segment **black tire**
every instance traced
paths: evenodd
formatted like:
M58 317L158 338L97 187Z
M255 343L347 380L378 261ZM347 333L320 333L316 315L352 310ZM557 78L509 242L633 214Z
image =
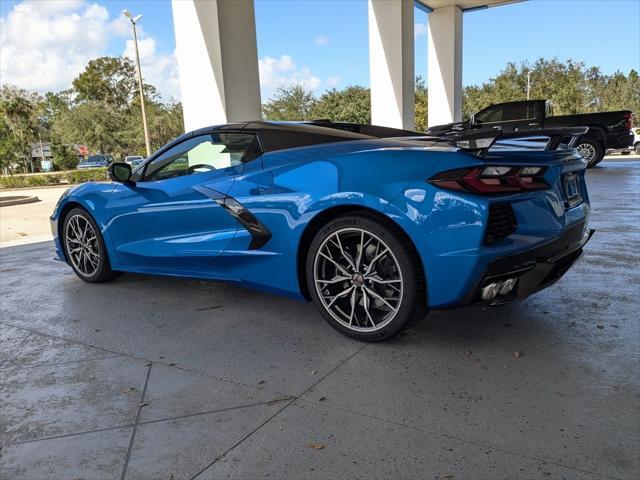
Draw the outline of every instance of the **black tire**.
M604 157L605 151L601 143L597 140L591 137L583 137L576 146L576 149L580 152L587 163L587 168L592 168L602 161Z
M636 142L634 146L634 150L636 154L640 155L640 142Z
M120 272L112 271L102 235L97 224L90 214L84 208L74 208L65 215L63 225L61 242L68 262L78 277L87 283L100 283L113 280ZM87 238L92 238L91 232L95 238L81 243L79 237L73 232L77 231L76 224L87 228ZM83 250L77 256L70 252L79 248ZM82 261L86 258L91 260Z
M306 262L306 278L311 298L327 322L342 334L361 341L380 341L396 335L412 322L423 318L426 314L426 288L420 260L412 244L403 232L392 222L367 213L355 213L340 216L327 223L315 236L308 250ZM347 279L346 273L334 266L319 252L337 248L336 235L343 235L337 238L341 248L333 253L339 261L348 257L339 254L344 249L349 254L346 267L352 274L350 280L342 280L337 284L328 285L326 280L315 278L327 268L335 268L327 277ZM354 324L346 325L346 319L340 320L342 306L349 310ZM348 296L335 300L339 296L337 290L352 289ZM382 245L390 252L375 260ZM394 280L386 280L382 273L385 269L393 275ZM384 317L375 323L376 313ZM328 287L336 290L331 298ZM389 290L388 282L394 282L395 286ZM332 310L330 304L332 299L336 302ZM375 241L375 253L370 253ZM389 295L398 296L397 300L391 299ZM369 238L369 242L356 240ZM354 235L357 243L353 247ZM388 302L383 304L385 297ZM358 255L358 250L364 254Z

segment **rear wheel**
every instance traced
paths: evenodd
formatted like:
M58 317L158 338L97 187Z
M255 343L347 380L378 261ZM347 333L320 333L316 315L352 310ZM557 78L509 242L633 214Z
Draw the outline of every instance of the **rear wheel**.
M63 235L65 253L68 261L79 278L90 283L97 283L109 281L116 277L118 273L111 270L103 239L97 224L88 212L81 208L74 208L65 216L63 228Z
M604 149L600 143L600 142L590 137L583 137L575 148L587 163L587 168L591 168L598 164L604 157Z
M306 267L308 285L312 299L328 323L343 334L359 340L376 341L391 337L399 332L413 320L419 319L426 313L425 302L425 286L419 261L413 247L395 225L366 214L343 215L330 222L318 232L309 249Z
M634 146L634 149L635 153L640 155L640 142L636 142Z

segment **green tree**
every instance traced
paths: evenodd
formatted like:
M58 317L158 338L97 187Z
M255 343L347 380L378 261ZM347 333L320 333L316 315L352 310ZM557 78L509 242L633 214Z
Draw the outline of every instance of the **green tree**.
M309 120L311 117L311 112L315 104L315 100L311 92L305 90L302 85L296 85L288 88L279 88L273 97L267 103L263 105L263 115L265 119L277 121L292 121Z
M12 86L5 86L0 87L0 110L7 132L4 141L6 145L11 145L14 150L14 159L22 163L24 172L29 170L34 171L34 166L31 156L31 144L38 136L41 108L41 100L38 95Z
M555 59L548 60L540 57L531 67L526 63L516 64L511 62L494 78L480 86L470 86L465 88L463 96L463 115L466 119L473 113L491 104L520 100L526 100L527 82L527 75L530 71L530 99L550 99L554 106L554 113L558 115L579 113L585 110L589 102L584 63L568 60L563 63Z
M13 164L20 160L24 160L20 156L20 146L17 138L5 120L4 115L0 119L0 168L4 174L11 173L11 168Z
M53 165L56 170L70 170L75 168L78 163L78 155L74 148L67 145L55 142L51 142L51 149L53 157Z
M552 102L555 115L561 115L627 109L638 112L640 108L640 83L637 72L633 69L627 76L618 71L612 75L603 75L598 67L587 68L583 62L577 62L570 59L562 62L557 59L550 59L539 58L533 65L509 63L498 75L482 85L467 86L464 90L463 101L463 118L469 118L471 114L491 104L526 99L527 74L530 73L531 86L530 99L546 99Z
M42 102L42 112L41 119L44 129L50 132L57 117L70 109L72 102L70 98L71 92L67 90L59 93L48 92L46 93Z
M116 109L111 105L105 102L95 101L87 101L64 112L57 118L54 124L54 133L62 144L82 144L88 146L91 153L109 153L117 155L121 155L127 151L123 126L126 122L127 114Z
M631 70L628 76L620 72L616 72L612 75L605 78L604 87L601 92L600 97L600 104L602 109L607 110L616 110L629 109L636 113L640 117L640 80L637 71Z
M103 57L90 61L84 71L75 78L72 83L77 102L104 102L115 108L121 109L128 108L136 92L136 73L134 65L129 59L122 57Z
M84 71L73 80L72 84L76 102L81 103L89 101L106 103L117 109L129 109L135 98L139 96L136 70L132 61L125 57L101 57L90 61ZM159 97L157 90L153 85L144 84L143 88L146 101L156 101Z
M129 59L117 57L103 57L89 62L85 70L74 79L72 90L55 95L47 95L47 118L52 119L54 135L59 143L73 144L78 143L87 145L92 153L108 153L118 156L146 153L135 67ZM183 132L182 108L180 103L172 102L168 104L161 103L155 87L145 84L144 89L148 124L151 144L154 149Z
M328 119L332 121L337 121L361 123L371 123L370 95L370 89L359 86L349 86L342 90L333 89L322 94L318 100L314 102L309 115L314 119Z
M425 85L425 83L422 77L418 76L416 79L415 94L415 130L421 132L425 132L427 127L428 105L428 91Z
M148 128L152 150L159 148L184 132L184 122L181 102L172 102L165 104L158 102L147 102L146 108ZM142 119L141 112L137 99L134 103L131 114L127 116L127 121L123 128L123 137L127 155L146 155L146 151L142 126Z

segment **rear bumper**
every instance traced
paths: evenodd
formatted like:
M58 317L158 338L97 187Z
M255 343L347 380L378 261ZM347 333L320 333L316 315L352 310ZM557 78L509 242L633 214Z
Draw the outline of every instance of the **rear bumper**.
M562 277L582 254L583 248L596 231L592 229L586 229L583 221L569 229L556 239L538 247L512 255L497 258L490 263L481 278L465 297L460 306L478 303L500 304L510 300L523 299L536 292L550 286ZM515 288L506 295L500 295L489 301L481 299L481 291L486 285L508 279L513 278L517 279Z
M626 148L632 146L634 143L634 137L633 133L629 133L629 134L619 136L616 140L615 145L610 146L610 148Z

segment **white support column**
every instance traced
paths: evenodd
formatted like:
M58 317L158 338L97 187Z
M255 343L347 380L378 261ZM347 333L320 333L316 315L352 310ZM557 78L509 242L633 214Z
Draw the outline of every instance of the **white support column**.
M462 43L463 31L462 26L463 12L459 7L455 6L434 9L428 16L428 125L431 126L458 121L462 120Z
M217 124L261 118L261 107L254 8L253 0L172 0L172 6L176 43L176 47L186 131Z
M414 129L415 95L414 62L414 0L368 0L371 103L372 124L397 128Z

